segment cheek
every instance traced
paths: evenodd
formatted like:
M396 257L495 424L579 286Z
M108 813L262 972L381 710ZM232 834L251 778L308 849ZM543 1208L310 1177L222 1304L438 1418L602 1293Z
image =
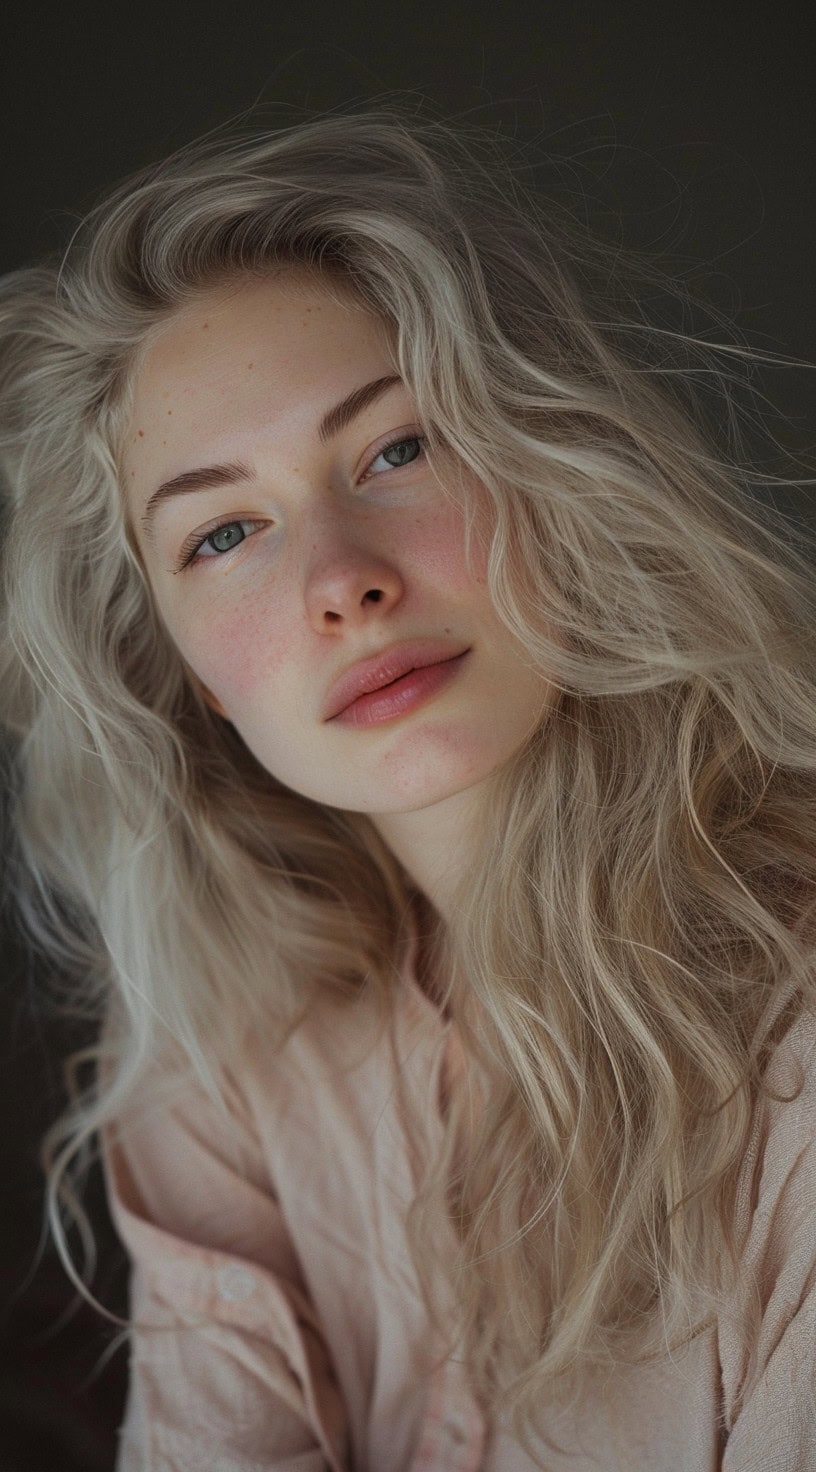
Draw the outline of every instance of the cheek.
M471 539L471 571L468 570L465 548L465 523L463 515L458 509L447 505L433 516L423 517L418 525L414 545L414 554L424 573L441 589L449 591L467 591L477 583L480 587L486 584L488 549L475 530Z
M214 597L211 601L211 616L203 618L189 635L182 634L177 641L184 657L196 675L223 704L236 711L250 702L259 686L268 684L283 668L292 630L288 630L277 616L274 620L276 635L272 640L269 633L270 618L260 617L258 608L248 601L235 606L220 604Z

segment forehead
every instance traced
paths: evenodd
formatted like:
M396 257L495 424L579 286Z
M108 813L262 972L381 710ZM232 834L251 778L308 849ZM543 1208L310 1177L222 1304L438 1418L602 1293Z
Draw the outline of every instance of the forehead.
M394 370L393 336L388 324L354 298L350 289L312 273L287 269L268 278L243 280L205 290L166 319L146 344L134 367L131 410L125 434L122 461L125 483L130 494L188 468L191 456L216 460L250 458L259 439L273 431L283 445L290 430L295 444L318 415L356 384Z
M204 383L234 358L254 349L255 356L248 359L256 369L271 365L294 365L306 354L338 348L343 342L347 352L390 338L385 323L356 299L349 285L306 269L286 268L261 279L245 278L204 289L162 321L149 336L134 362L133 382L136 396L148 395L160 381L192 376Z

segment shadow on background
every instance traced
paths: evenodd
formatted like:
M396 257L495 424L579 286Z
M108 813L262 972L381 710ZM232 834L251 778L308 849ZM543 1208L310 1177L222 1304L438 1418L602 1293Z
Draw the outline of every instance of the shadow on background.
M82 1299L67 1275L50 1234L41 1248L44 1178L38 1159L41 1137L68 1101L62 1078L62 1060L95 1039L93 1031L71 1019L57 1019L4 914L0 992L0 1110L3 1132L3 1209L0 1215L0 1439L2 1472L109 1472L114 1465L116 1434L123 1417L127 1378L127 1347L122 1343L105 1363L104 1356L119 1331ZM120 1317L127 1316L127 1259L110 1220L100 1164L91 1166L81 1200L91 1221L98 1252L96 1275L89 1289L107 1309ZM76 1269L82 1273L83 1251L77 1231L67 1237ZM8 801L4 790L4 819Z

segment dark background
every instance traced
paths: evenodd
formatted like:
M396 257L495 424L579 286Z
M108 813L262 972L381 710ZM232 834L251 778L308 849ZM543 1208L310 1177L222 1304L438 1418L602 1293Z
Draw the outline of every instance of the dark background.
M0 196L3 202L0 274L62 246L100 192L133 170L253 108L261 126L294 123L311 111L368 104L396 92L420 109L496 128L525 148L525 159L548 158L548 186L602 234L655 255L715 309L727 315L751 347L804 360L810 367L755 365L750 375L780 448L803 458L788 474L813 475L815 272L813 23L804 4L751 9L733 4L486 3L480 0L401 8L368 3L54 6L53 0L36 0L4 11L4 60L0 77ZM110 1472L125 1393L126 1355L122 1348L96 1372L114 1331L85 1305L65 1319L76 1295L52 1246L37 1260L44 1190L36 1156L41 1135L65 1104L60 1060L90 1038L82 1024L55 1015L36 970L31 974L7 920L1 938L5 979L0 986L0 1105L5 1193L0 1230L0 1432L4 1472ZM91 1289L115 1314L126 1312L126 1263L113 1235L96 1167L84 1198L99 1242L99 1267ZM776 500L813 523L814 493L802 486ZM82 1261L81 1242L72 1237L72 1256Z

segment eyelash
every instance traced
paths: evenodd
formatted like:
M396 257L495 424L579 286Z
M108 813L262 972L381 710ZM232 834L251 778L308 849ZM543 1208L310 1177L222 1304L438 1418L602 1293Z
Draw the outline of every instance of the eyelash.
M219 560L228 556L231 552L244 545L245 538L234 547L222 552L213 549L213 557L201 558L196 555L206 542L224 528L235 525L245 525L258 526L264 523L247 518L232 518L224 520L207 530L203 535L195 534L181 546L176 572L181 572L186 568L203 562ZM421 454L405 466L391 466L390 470L400 470L416 464L425 453L426 435L401 435L391 440L377 449L365 467L365 475L379 457L395 447L407 443L418 443L422 448Z

